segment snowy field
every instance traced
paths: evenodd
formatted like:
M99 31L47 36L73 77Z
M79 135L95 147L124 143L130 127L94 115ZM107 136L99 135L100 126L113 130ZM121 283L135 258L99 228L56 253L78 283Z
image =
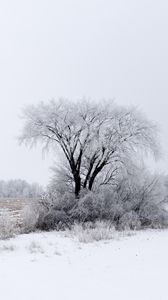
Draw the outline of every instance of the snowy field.
M121 300L164 300L168 299L168 287L167 283L168 265L168 230L163 231L154 231L138 232L133 235L116 237L112 240L83 244L68 234L52 232L48 233L38 233L26 235L21 235L14 239L0 242L0 299L5 300L83 300L98 299Z

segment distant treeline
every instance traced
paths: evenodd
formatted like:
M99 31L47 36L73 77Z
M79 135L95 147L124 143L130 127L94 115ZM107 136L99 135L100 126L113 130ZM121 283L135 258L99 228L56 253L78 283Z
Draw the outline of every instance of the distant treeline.
M30 184L24 180L18 179L14 180L10 180L8 181L0 180L0 198L15 198L20 197L33 198L37 197L43 193L43 189L39 184L35 183Z

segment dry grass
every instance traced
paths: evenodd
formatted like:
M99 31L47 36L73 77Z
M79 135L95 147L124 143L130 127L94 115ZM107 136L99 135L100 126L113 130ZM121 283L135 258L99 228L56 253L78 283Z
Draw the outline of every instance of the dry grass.
M37 199L23 198L0 198L0 210L3 209L7 209L15 211L16 210L20 210L24 208L24 206L31 202L37 201L35 200Z
M15 221L18 227L21 227L23 222L23 211L24 209L27 205L36 201L36 199L22 198L0 198L0 215L6 215L11 216L11 219Z
M72 231L71 231L74 236L77 237L80 242L84 243L88 243L96 241L96 242L102 240L109 240L114 238L115 234L115 230L113 226L108 222L97 221L94 225L89 223L87 223L83 225L79 224L75 224L72 229Z

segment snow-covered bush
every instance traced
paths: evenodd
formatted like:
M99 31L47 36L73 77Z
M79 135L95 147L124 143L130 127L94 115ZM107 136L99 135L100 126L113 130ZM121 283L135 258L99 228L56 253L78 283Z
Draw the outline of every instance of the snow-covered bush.
M51 230L55 229L57 230L62 229L69 228L72 221L68 213L74 206L76 202L75 198L70 195L66 193L63 195L58 197L58 194L55 198L48 194L44 194L39 201L35 202L31 202L23 208L22 215L22 232L29 232L37 230Z
M119 219L119 223L118 228L121 230L127 230L131 229L132 230L136 230L141 228L141 222L139 217L137 213L133 211L129 211L131 212L127 212Z
M104 190L100 190L98 193L90 192L87 193L77 201L79 202L73 211L72 214L78 221L86 222L90 221L93 222L97 220L110 220L111 222L115 222L115 220L119 218L123 213L123 209L121 204L118 200L113 190L110 191L109 189L102 189Z
M36 230L42 228L42 225L44 217L46 216L51 209L52 205L52 201L51 200L48 196L47 194L43 194L39 200L30 201L22 210L21 217L22 215L22 232L28 233Z
M123 204L121 200L122 199L118 197L118 194L114 188L106 188L108 187L101 189L98 192L99 197L101 205L100 210L100 219L105 220L109 220L114 223L116 223L123 214L124 213Z
M67 215L63 210L52 210L45 215L43 217L37 225L38 228L44 230L55 230L53 229L59 230L63 230L67 228L70 228L71 222L70 218Z
M134 230L146 227L154 227L159 228L168 226L168 212L163 209L162 203L164 199L164 195L161 180L145 172L138 172L131 175L126 175L120 178L120 179L116 185L112 186L101 187L95 191L89 191L86 189L82 189L80 197L76 198L72 192L65 191L61 193L53 189L49 189L47 194L46 194L36 203L31 204L31 207L25 209L23 221L24 229L25 232L33 231L37 229L44 230L62 230L67 228L71 228L73 224L77 222L82 224L90 222L94 225L96 221L110 222L117 229L123 230L130 229Z
M32 232L36 230L37 226L37 223L39 219L39 217L42 211L42 209L39 204L30 203L30 204L25 206L22 211L22 231L26 233Z
M73 209L77 202L73 194L65 192L63 195L56 193L57 194L50 193L43 195L43 197L38 203L37 209L38 213L38 219L37 217L36 227L37 229L46 230L54 230L52 229L61 230L67 228L69 228L73 218L70 215L71 210Z
M71 210L77 205L78 201L79 200L75 198L74 194L66 192L62 195L58 195L53 203L53 206L55 210L62 210L67 213Z
M144 227L161 228L168 227L168 211L167 211L159 205L154 203L153 203L148 202L143 204L139 211L139 216L141 220L142 226Z
M7 212L2 212L0 215L0 239L7 239L12 237L19 232L19 229L17 225L17 222L15 218L11 216L11 214Z
M164 185L161 177L152 175L143 170L140 174L140 170L136 171L138 172L130 176L127 175L119 184L116 190L118 201L120 203L123 212L118 221L117 227L121 229L129 227L133 229L148 227L154 227L158 228L168 226L168 213L163 208L162 204L164 200L165 194Z
M72 212L72 214L73 218L82 222L85 222L94 221L100 217L101 207L100 199L99 199L98 195L97 195L92 192L90 192L78 200L78 202L77 206Z

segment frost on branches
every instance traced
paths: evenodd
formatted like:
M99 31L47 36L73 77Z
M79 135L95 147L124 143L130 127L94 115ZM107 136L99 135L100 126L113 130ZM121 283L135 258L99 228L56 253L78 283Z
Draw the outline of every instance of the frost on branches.
M151 153L157 158L159 151L156 126L152 123L136 109L120 107L109 101L105 101L97 103L86 101L70 102L62 99L57 101L51 101L47 104L41 103L36 106L28 106L24 111L24 127L20 137L20 141L32 146L39 142L41 143L44 149L57 146L57 154L63 154L66 162L66 171L64 175L72 186L76 197L79 197L82 188L92 191L98 182L100 186L112 183L125 172L129 169L133 168L137 157L141 153Z

